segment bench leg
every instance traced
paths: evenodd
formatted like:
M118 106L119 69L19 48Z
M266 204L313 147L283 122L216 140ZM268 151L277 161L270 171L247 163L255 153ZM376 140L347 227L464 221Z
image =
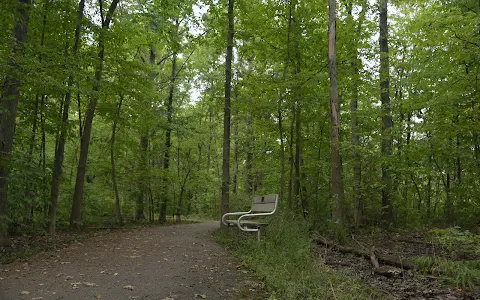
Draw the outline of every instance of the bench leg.
M260 244L261 239L261 235L260 228L258 228L257 235L257 240Z

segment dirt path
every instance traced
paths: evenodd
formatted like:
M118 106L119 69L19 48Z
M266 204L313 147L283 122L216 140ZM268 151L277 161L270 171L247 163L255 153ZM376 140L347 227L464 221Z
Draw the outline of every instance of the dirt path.
M215 243L211 237L211 232L218 227L218 222L207 222L195 224L145 228L127 232L118 232L92 238L82 242L76 242L63 249L38 254L25 261L0 266L0 300L47 299L115 299L156 299L160 300L187 299L238 299L242 290L255 290L255 284L246 275L247 270L237 270L239 262L230 257L222 247Z

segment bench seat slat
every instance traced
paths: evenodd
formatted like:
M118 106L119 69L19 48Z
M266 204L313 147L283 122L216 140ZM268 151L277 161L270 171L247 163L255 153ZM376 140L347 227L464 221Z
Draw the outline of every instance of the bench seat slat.
M252 206L251 211L254 212L270 212L274 210L275 208L275 203L254 203Z
M264 221L246 220L242 220L241 222L242 226L243 224L248 225L268 225L268 223ZM226 220L227 223L232 224L238 224L238 220Z

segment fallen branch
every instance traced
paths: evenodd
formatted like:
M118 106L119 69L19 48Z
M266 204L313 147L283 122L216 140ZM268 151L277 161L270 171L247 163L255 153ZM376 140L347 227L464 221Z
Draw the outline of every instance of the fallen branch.
M399 238L393 238L394 241L406 243L413 244L425 245L430 246L438 246L440 245L433 242L420 240L413 239Z
M380 266L379 265L378 259L376 257L375 253L375 249L373 246L370 254L370 262L371 262L374 269L374 273L377 269L379 269Z
M384 264L397 267L406 270L415 269L415 265L412 263L403 259L397 257L384 255L379 254L377 251L367 251L344 246L338 245L331 241L329 241L319 235L319 238L315 238L314 241L317 243L336 250L342 253L351 253L363 257L368 260L371 260L371 256L373 252L375 258L380 262Z

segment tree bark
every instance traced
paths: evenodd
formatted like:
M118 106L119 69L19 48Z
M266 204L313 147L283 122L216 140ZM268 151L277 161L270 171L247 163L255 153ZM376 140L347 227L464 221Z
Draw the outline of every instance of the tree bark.
M284 201L285 191L285 171L286 167L285 142L284 136L283 121L282 108L284 99L284 95L283 91L280 91L278 109L278 119L280 143L281 163L281 176L279 200L280 204ZM290 62L291 49L290 44L290 40L292 24L292 0L290 0L288 4L289 4L289 15L287 33L287 53L285 63L283 70L283 81L286 82L287 75ZM288 203L288 207L290 211L292 207L291 204L291 188L289 188Z
M49 210L48 229L49 234L54 235L56 228L56 212L58 203L60 183L62 172L67 131L69 119L69 105L70 107L72 88L74 83L73 74L73 69L68 78L68 89L65 96L64 103L61 126L60 131L60 135L56 142L55 155L54 163L52 173L51 190ZM80 43L80 39L83 15L84 15L85 0L80 0L78 6L75 34L75 38L72 50L72 60L75 61Z
M294 170L294 155L293 146L295 118L296 116L295 110L295 106L292 106L292 120L290 124L290 128L289 151L289 173L288 194L288 208L290 212L292 212L294 207L293 198L293 192Z
M335 221L342 227L344 222L344 192L342 178L342 161L340 151L340 109L338 91L336 60L336 0L328 0L329 10L328 35L328 54L330 85L330 107L331 129L331 169L332 191L332 215Z
M234 122L234 140L235 138L234 145L234 159L233 178L232 191L233 195L237 195L238 193L238 183L239 163L239 145L238 141L239 137L238 132L238 122Z
M33 162L33 153L35 146L35 142L38 125L38 114L40 102L40 97L37 93L35 97L34 116L32 128L32 133L30 139L29 148L27 154L27 162L29 169ZM25 191L25 200L26 198L24 221L25 224L33 224L34 202L34 192L32 187L32 183L28 180ZM42 30L41 34L40 47L43 49L45 41L45 35L47 20L47 16L48 6L49 2L45 4L42 23ZM39 63L42 64L43 60L43 56L41 52L39 55ZM41 96L44 97L44 95Z
M120 115L121 108L123 100L123 95L120 95L120 100L116 112L112 127L112 133L110 145L110 153L112 172L112 182L114 190L115 196L115 211L117 219L119 225L124 225L123 217L122 217L120 201L119 192L117 182L116 170L115 157L115 143L116 129L117 125Z
M391 133L393 125L391 113L389 88L390 84L389 71L388 29L387 19L388 15L388 0L380 0L379 5L380 12L379 15L379 25L380 33L379 37L380 55L380 74L381 102L383 115L382 118L382 154L383 158L382 169L382 220L387 224L391 224L393 221L392 193L393 187L393 180L390 171L389 161L392 154L392 146L393 142Z
M81 137L80 154L77 171L76 181L70 220L70 228L78 228L81 224L81 215L83 203L84 190L86 169L88 153L93 122L94 115L99 95L101 79L103 70L105 50L105 34L108 29L114 12L118 4L119 0L113 0L109 9L105 20L102 20L102 28L100 33L99 42L98 64L96 68L94 85L93 86L93 92L88 107L85 118L83 133ZM99 0L101 5L103 0Z
M281 170L280 179L280 180L279 203L283 203L283 200L285 192L285 143L284 139L283 120L282 109L283 95L281 92L280 94L277 112L279 133L280 149Z
M189 168L187 171L187 172L180 185L179 201L178 204L176 211L176 221L181 222L181 214L183 203L183 196L185 192L185 187L187 183L191 172L195 166L198 162L199 161L195 161Z
M249 114L247 121L247 137L246 146L247 150L245 162L246 178L246 190L248 195L252 195L254 190L254 186L253 163L253 153L252 151L254 135L253 133L252 122L253 116Z
M351 62L352 72L352 84L351 88L352 96L350 103L351 124L352 157L354 162L353 175L353 190L354 204L355 208L354 213L355 224L357 227L363 225L364 211L364 205L362 195L361 178L362 174L361 165L361 157L359 152L360 142L359 136L357 128L358 120L357 112L358 108L359 90L360 76L359 71L358 42L356 36L354 39L353 54ZM361 35L362 19L364 16L364 9L362 9L361 15L358 20L358 23L356 27L356 31L357 37ZM352 4L351 0L348 4L348 14L350 21L354 26L354 22L352 11Z
M177 54L175 51L172 58L172 66L170 82L170 88L168 101L167 106L167 126L165 143L164 160L164 167L165 173L169 168L169 159L171 143L171 139L173 112L173 101L175 88L176 70L177 58ZM166 219L168 196L168 178L164 176L163 182L164 184L161 201L160 210L159 223L166 223Z
M141 136L140 141L140 160L138 166L138 182L137 184L138 192L136 200L135 213L135 220L142 220L146 219L144 212L145 202L145 197L148 193L147 190L148 186L147 181L148 183L148 174L147 176L148 168L148 144L149 146L148 132L147 132Z
M9 244L8 235L8 183L10 170L11 156L15 131L16 117L17 109L20 97L20 91L22 75L22 67L19 62L24 54L24 44L27 37L29 22L29 9L31 5L31 0L19 0L15 18L11 51L8 61L8 71L2 88L2 92L0 118L0 246Z
M234 0L228 0L228 25L227 44L225 70L225 91L224 114L224 123L223 146L222 176L220 213L220 217L229 211L230 173L230 130L231 108L231 91L232 69L233 46L234 32ZM224 224L220 221L221 227Z

